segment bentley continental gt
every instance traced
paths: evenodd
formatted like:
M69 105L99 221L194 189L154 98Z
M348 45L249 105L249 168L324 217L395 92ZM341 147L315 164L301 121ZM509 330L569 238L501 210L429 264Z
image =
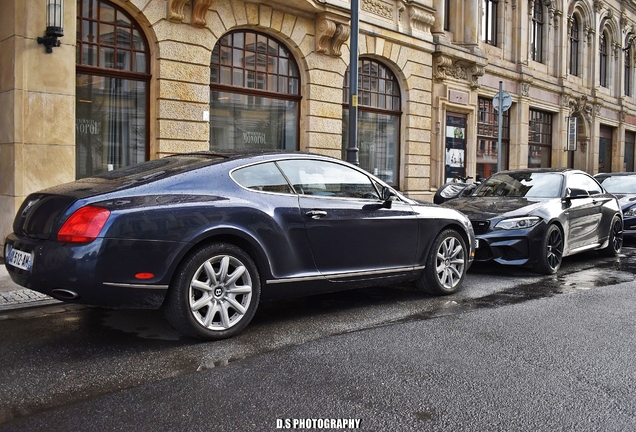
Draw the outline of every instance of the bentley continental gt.
M61 300L105 307L134 308L163 308L169 323L188 336L218 340L237 334L251 321L261 298L284 297L409 281L428 293L443 295L458 291L474 256L475 237L470 221L458 211L429 204L416 202L360 168L337 159L299 152L198 153L170 156L60 185L29 195L17 212L11 234L5 239L5 265L12 279L18 284Z

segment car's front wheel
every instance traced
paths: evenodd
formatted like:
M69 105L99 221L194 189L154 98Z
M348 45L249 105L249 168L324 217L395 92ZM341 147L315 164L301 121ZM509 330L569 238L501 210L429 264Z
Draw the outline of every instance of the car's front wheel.
M169 322L177 329L189 336L214 340L222 339L234 336L244 329L253 317L257 308L260 296L260 280L256 266L248 254L234 245L223 243L216 243L201 248L185 259L176 272L170 287L165 306L165 315Z
M427 259L423 275L416 282L418 288L430 294L437 295L446 295L454 293L461 287L467 269L468 251L464 240L458 232L452 229L446 229L439 234L434 241Z
M608 246L600 251L600 253L606 256L615 256L619 254L621 250L623 243L623 223L621 219L618 215L615 215L612 220L610 227L610 231L608 237Z
M560 268L563 256L564 244L563 235L559 227L554 224L550 224L547 228L544 234L541 245L539 260L538 260L533 269L539 273L548 275L555 274L558 270Z

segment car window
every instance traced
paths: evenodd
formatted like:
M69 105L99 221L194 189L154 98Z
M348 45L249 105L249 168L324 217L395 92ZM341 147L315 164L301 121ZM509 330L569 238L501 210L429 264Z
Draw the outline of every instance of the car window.
M131 165L78 180L83 183L92 183L96 181L112 181L127 185L149 181L168 177L209 165L225 159L221 157L176 156L163 158Z
M569 177L568 182L568 188L572 190L578 189L587 191L591 195L595 195L603 193L602 189L598 182L591 177L584 174L574 173Z
M297 193L308 195L353 198L379 199L378 193L368 176L356 170L346 166L331 162L302 159L294 160L279 161L278 164L292 184Z
M495 196L520 197L531 198L556 198L561 196L562 179L562 175L558 173L545 173L521 171L496 174L492 176L482 183L472 194L474 196L484 197Z
M609 176L598 178L601 184L608 192L618 194L636 194L636 175L623 175L619 176Z
M247 188L260 191L283 193L294 193L292 189L276 165L272 162L249 166L235 170L232 174L233 179L240 185Z

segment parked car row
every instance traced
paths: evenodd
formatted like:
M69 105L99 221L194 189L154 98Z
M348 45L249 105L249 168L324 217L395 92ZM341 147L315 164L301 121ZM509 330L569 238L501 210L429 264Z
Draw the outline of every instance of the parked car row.
M528 170L500 172L483 182L467 196L449 199L440 206L411 200L368 172L345 162L324 156L297 152L227 152L177 155L136 165L47 189L28 196L16 214L12 232L5 240L5 265L15 283L65 301L108 307L137 308L162 308L171 324L187 336L220 340L238 333L252 320L261 299L292 296L408 281L432 295L448 295L460 289L473 260L530 266L544 274L556 273L563 257L592 248L611 255L621 251L624 219L618 200L589 175L575 170Z

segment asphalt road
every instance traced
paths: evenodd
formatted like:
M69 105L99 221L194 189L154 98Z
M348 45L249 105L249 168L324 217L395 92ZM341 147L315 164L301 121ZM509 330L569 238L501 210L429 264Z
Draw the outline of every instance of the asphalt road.
M234 339L204 344L183 338L169 328L157 312L110 311L85 307L47 313L48 308L0 315L0 430L274 430L283 419L360 419L360 430L636 430L636 366L632 365L636 342L634 328L636 251L627 247L621 260L599 259L594 254L568 259L557 277L541 277L525 270L478 266L471 270L464 290L458 295L442 298L427 297L406 286L363 290L264 304L247 330Z

